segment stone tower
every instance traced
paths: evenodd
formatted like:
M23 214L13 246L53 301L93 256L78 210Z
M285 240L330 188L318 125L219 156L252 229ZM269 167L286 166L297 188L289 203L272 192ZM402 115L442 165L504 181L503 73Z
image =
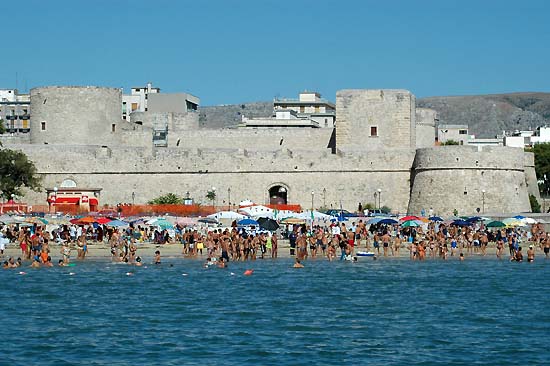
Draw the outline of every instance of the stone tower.
M415 126L416 122L415 109L415 96L407 90L377 90L342 90L337 92L336 101L337 114L336 121L336 148L346 148L368 150L373 150L399 148L416 148L416 137Z

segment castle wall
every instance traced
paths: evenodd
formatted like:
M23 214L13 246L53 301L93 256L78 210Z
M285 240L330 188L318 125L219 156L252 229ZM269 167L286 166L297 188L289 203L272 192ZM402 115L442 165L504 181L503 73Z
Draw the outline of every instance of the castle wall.
M131 118L132 122L138 124L141 122L142 126L148 128L154 128L152 127L160 128L167 126L170 131L195 130L199 128L199 116L197 112L148 112L135 112L131 113Z
M342 90L337 92L336 103L337 114L336 119L336 135L337 147L360 147L367 150L375 150L383 148L416 148L416 136L415 127L416 123L415 108L415 96L407 90ZM371 127L377 127L377 136L371 136Z
M534 195L540 204L541 200L535 169L534 153L528 152L524 152L524 161L525 177L528 193Z
M447 146L431 148L418 149L414 160L409 208L409 213L418 214L424 208L427 212L431 207L436 215L451 215L454 208L461 214L476 214L476 208L480 207L480 213L523 212L530 212L530 207L524 169L524 155L523 150L503 147L485 147L481 149L477 147L463 146Z
M416 108L416 148L422 148L433 147L435 143L435 123L437 119L437 111L427 108Z
M374 194L378 189L382 189L381 204L403 213L408 205L410 168L414 157L414 149L389 152L372 152L367 155L343 151L333 155L328 151L321 152L280 150L274 151L261 151L229 149L183 149L169 148L156 150L153 156L147 148L83 146L22 145L17 147L25 152L36 165L39 173L43 175L43 187L57 186L65 179L73 179L79 187L103 188L100 204L110 203L131 202L131 193L136 192L136 203L142 203L166 193L173 192L183 196L187 191L199 202L209 204L205 197L210 187L216 187L219 194L218 205L227 199L227 189L231 188L231 201L237 202L243 199L250 199L259 203L268 203L268 188L280 184L288 188L289 202L301 204L305 208L311 207L311 191L314 191L314 208L323 206L355 210L359 203L374 202ZM45 204L45 194L29 192L26 198L31 204Z
M31 106L31 126L30 139L32 144L65 144L69 142L73 144L104 144L114 141L117 128L122 124L121 115L121 90L114 88L92 87L61 87L54 86L34 88L30 90ZM42 129L42 122L45 122L45 130ZM115 124L115 132L112 131L112 124Z

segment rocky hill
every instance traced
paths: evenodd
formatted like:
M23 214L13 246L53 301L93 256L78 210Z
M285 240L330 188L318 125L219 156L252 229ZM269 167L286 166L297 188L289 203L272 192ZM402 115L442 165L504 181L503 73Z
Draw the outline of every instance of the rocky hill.
M508 94L470 96L454 96L421 98L417 99L417 107L433 108L439 112L439 124L468 124L470 133L480 137L492 137L505 131L533 129L544 124L550 124L550 93L514 93ZM201 107L199 122L202 128L223 128L236 126L240 121L243 114L249 117L264 117L272 115L272 102L257 102L235 105L229 105L205 107Z

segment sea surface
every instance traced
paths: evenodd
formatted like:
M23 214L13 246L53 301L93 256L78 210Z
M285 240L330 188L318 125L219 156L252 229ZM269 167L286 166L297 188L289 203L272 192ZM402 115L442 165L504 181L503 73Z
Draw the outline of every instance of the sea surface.
M307 261L303 269L293 269L289 258L241 263L230 263L228 269L202 268L202 260L167 259L159 266L147 264L146 268L100 262L85 262L66 268L0 270L0 341L0 365L336 365L550 365L550 261L538 257L535 263L513 263L487 258L468 258L465 262L432 260L420 263L402 259L374 260L365 258L357 263L343 262ZM243 276L245 269L255 269L251 276Z

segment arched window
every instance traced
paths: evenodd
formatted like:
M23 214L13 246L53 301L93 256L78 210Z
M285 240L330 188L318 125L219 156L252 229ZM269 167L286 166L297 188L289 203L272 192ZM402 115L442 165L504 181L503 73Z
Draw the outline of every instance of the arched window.
M66 179L61 183L60 187L67 188L73 188L77 186L76 182L74 180L70 179Z

